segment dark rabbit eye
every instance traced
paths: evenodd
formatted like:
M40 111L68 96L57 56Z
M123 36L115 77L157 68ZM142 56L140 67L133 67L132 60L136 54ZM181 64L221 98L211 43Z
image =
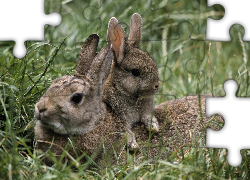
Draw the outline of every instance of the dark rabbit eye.
M83 96L84 95L80 93L76 93L76 95L75 93L71 99L71 101L77 104L81 102Z
M140 71L137 69L132 69L132 74L137 77L138 76L140 76Z

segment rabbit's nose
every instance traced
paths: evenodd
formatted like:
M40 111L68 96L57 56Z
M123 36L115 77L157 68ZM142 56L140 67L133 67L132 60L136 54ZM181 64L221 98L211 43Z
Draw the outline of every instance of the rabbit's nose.
M155 83L155 90L158 90L159 88L160 82L159 81Z
M47 109L44 104L39 102L39 103L36 104L36 112L40 114L45 112Z
M43 109L38 109L40 114L41 113L42 113L46 111L48 109L45 108L41 108Z
M155 90L158 90L159 86L159 83L156 83L155 86Z
M37 104L35 107L35 116L37 120L41 120L42 116L44 116L44 113L47 109L40 106L40 108Z

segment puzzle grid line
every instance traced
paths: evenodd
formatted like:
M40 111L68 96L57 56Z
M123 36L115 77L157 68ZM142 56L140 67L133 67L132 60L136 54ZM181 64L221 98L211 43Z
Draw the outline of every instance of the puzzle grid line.
M214 20L210 20L210 19L207 20L210 25L210 26L211 30L208 28L206 40L207 39L217 39L221 38L220 42L221 41L228 41L228 34L230 33L226 34L225 32L225 28L219 28L219 30L224 30L223 32L223 36L219 33L217 28L211 28L212 27L218 27L219 23L224 26L228 27L226 28L227 30L230 28L224 24L228 24L228 20L232 21L231 16L236 14L241 15L240 18L238 16L236 20L234 19L233 18L234 21L241 24L245 27L246 27L246 31L244 37L243 36L243 41L249 40L250 39L248 34L249 34L247 30L249 30L250 28L248 24L246 23L247 19L248 18L242 19L242 17L247 17L247 15L243 15L241 14L242 10L236 11L240 13L230 13L232 12L230 8L228 7L232 7L232 5L230 6L228 5L229 1L226 2L225 0L216 0L218 1L209 0L208 3L209 6L219 2L225 6L226 8L224 9L228 10L229 8L229 13L226 13L225 15L227 22L223 24L221 20L214 22ZM39 22L43 22L40 24L44 24L46 23L54 25L58 24L59 20L61 19L57 16L51 16L49 17L54 19L53 20L45 19L45 21L42 17L40 20L36 20ZM22 41L26 38L21 37L19 33L19 35L13 39L17 39L17 49L22 47L22 51L18 51L14 49L14 53L17 52L17 53L20 58L23 54L23 46L19 43L18 42ZM34 40L41 40L44 38L40 35L44 33L39 33L39 35L37 34L33 36ZM12 40L11 38L4 36L0 36L0 40ZM192 73L195 74L199 72L191 72L191 71L187 66L189 62L188 60L187 62L186 69L188 73ZM6 36L7 31L3 32ZM39 26L39 32L41 28L42 29L44 29ZM165 67L170 70L171 68L169 67ZM30 3L32 2L27 0L25 0ZM39 3L42 3L42 0L40 0ZM242 3L247 1L245 1L241 0ZM51 22L56 20L56 23ZM13 0L11 1L7 1L13 3ZM29 31L29 35L30 37L31 36L30 32ZM20 7L23 4L19 4ZM235 8L235 6L237 4L233 4ZM123 26L126 23L122 23ZM216 30L216 32L211 31L214 30ZM37 30L33 32L38 32ZM15 34L13 33L13 31L11 35ZM231 15L229 18L228 15ZM167 39L170 40L174 40L172 39ZM171 74L169 78L170 78L172 74ZM203 59L199 60L202 61ZM232 0L231 3L233 3ZM102 6L98 7L101 8L101 7ZM238 5L237 8L239 8ZM243 6L239 7L242 8L242 7ZM4 12L2 11L0 11L0 12ZM37 4L36 5L38 8ZM23 13L18 13L21 14ZM181 24L180 22L179 25ZM28 37L28 36L24 36L27 37ZM153 40L156 41L158 40ZM205 47L205 42L204 45ZM192 60L191 58L190 61Z

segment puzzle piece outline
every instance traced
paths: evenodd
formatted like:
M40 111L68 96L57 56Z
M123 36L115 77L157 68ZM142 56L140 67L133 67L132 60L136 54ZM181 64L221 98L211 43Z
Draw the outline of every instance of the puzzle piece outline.
M214 20L210 18L207 19L207 26L209 29L207 28L206 39L209 40L226 41L231 41L230 39L229 30L233 25L237 24L242 25L245 29L249 29L248 30L243 38L243 41L249 41L250 39L250 35L249 30L250 32L250 27L249 23L247 23L246 19L242 19L243 16L248 16L244 13L249 13L247 6L243 6L241 5L248 2L245 0L241 0L241 2L237 1L237 4L236 2L232 0L228 1L222 0L208 0L207 2L209 7L211 7L218 4L222 5L226 11L224 17L218 21L219 20ZM233 13L237 8L238 12L239 13Z
M242 98L236 97L236 93L238 89L237 82L231 79L229 79L224 82L224 88L226 93L226 97L220 97L214 98L208 97L207 102L206 100L207 106L207 115L217 114L221 111L219 107L226 107L227 113L223 110L222 114L225 118L225 124L223 128L219 131L214 131L210 129L207 129L206 146L212 148L228 148L228 161L230 165L235 167L240 165L242 161L240 150L246 149L250 149L250 145L246 145L249 143L240 141L240 137L244 136L243 134L247 135L247 131L242 129L244 128L248 127L247 125L239 127L239 125L243 125L244 121L246 124L246 120L242 120L243 116L239 119L239 115L243 114L244 111L247 112L247 107L248 102L250 104L249 100L246 98ZM241 129L237 134L232 133L234 129ZM244 106L239 106L242 105L243 101L244 102ZM236 121L237 118L237 123Z
M171 69L168 67L167 67L167 68ZM171 78L171 77L172 76L168 77ZM66 59L64 56L63 57ZM187 63L189 62L188 60ZM188 71L188 70L187 69L187 71ZM171 75L172 75L172 74L171 73Z

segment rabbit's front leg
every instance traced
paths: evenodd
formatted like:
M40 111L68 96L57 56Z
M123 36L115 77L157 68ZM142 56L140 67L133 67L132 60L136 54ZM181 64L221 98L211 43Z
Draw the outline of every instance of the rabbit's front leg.
M135 135L132 131L132 126L136 121L132 120L135 118L135 119L139 119L139 117L137 113L135 112L137 111L133 111L134 109L132 111L132 107L130 110L131 113L120 113L121 116L120 117L126 125L126 130L125 135L127 139L127 144L130 151L134 151L139 148L139 146L136 141Z
M147 126L145 127L149 130L148 131L158 132L159 130L158 120L156 118L153 114L152 109L153 111L153 97L151 98L147 98L142 101L141 107L142 111L141 118L141 122L142 122Z
M125 135L127 139L127 144L130 151L133 151L139 148L139 146L136 141L135 136L135 134L130 130L132 129L128 127L125 133Z
M142 122L147 126L145 127L149 130L148 131L158 132L159 130L159 128L158 121L154 115L150 114L144 114L143 116L142 114L141 122Z

